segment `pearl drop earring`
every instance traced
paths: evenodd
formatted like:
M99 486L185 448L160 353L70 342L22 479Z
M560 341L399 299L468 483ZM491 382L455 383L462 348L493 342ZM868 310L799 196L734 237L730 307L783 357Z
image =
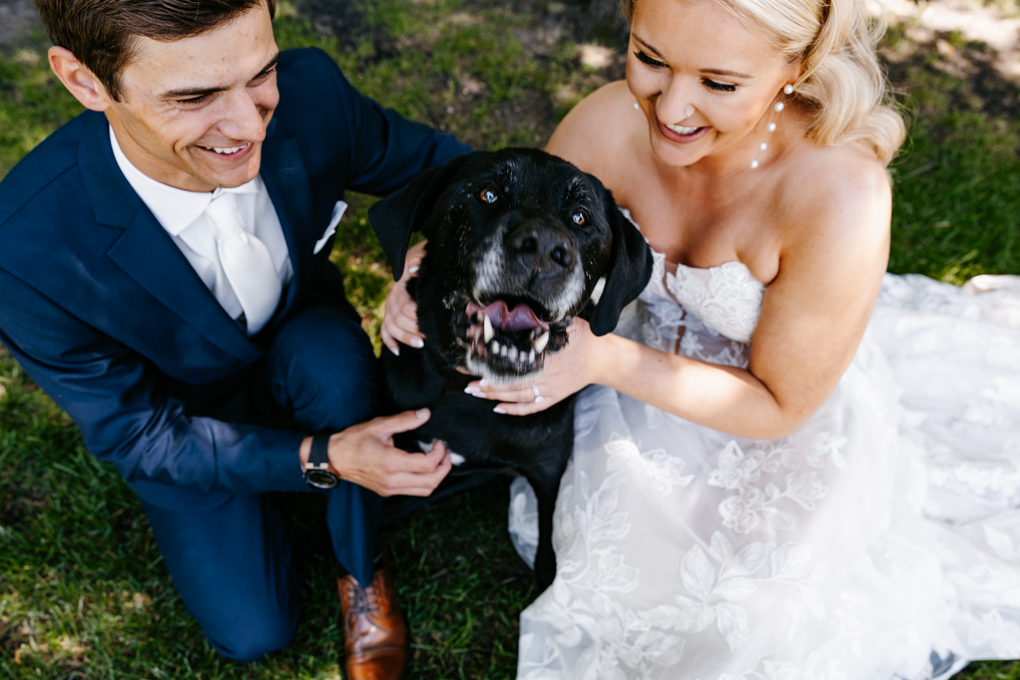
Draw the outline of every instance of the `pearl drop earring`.
M758 152L753 160L751 161L750 168L755 169L759 167L759 157L762 151L766 150L768 146L767 140L760 143ZM780 100L774 104L773 109L776 114L780 113L785 107L784 101ZM794 92L794 88L792 84L786 84L782 91L785 95L789 95ZM776 125L775 121L770 121L767 126L767 133L771 133L775 131Z

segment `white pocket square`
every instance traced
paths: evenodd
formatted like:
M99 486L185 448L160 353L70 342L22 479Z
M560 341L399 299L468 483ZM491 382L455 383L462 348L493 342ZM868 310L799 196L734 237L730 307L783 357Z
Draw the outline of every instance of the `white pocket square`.
M331 217L330 221L322 237L316 242L313 250L313 254L318 254L326 244L329 238L336 232L336 228L347 208L348 204L342 200L336 202Z

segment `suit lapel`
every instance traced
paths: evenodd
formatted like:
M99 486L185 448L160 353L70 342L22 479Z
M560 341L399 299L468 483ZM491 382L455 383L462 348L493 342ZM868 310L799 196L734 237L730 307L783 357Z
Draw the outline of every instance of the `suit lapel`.
M311 193L309 181L296 139L267 139L263 143L260 175L264 181L284 233L294 274L287 291L283 312L289 310L295 301L301 299L311 261L314 239L310 240L311 216Z
M177 246L137 195L118 168L110 144L107 124L103 116L97 115L89 124L82 138L79 154L82 179L98 222L125 230L106 253L112 261L149 293L184 321L220 348L239 358L250 361L260 357L261 351L236 326L203 283Z

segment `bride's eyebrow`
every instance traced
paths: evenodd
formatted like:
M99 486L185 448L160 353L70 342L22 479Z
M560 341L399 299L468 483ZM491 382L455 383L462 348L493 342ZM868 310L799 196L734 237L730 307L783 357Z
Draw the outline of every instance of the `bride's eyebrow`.
M663 56L657 49L637 35L633 35L635 42L639 43L644 49L653 54L663 60Z
M709 74L733 77L748 80L753 79L753 76L733 71L722 69L701 69L701 72Z
M642 47L653 54L661 59L665 59L661 52L653 47L652 48L652 44L644 40L642 40L640 36L634 36L634 43L640 43Z

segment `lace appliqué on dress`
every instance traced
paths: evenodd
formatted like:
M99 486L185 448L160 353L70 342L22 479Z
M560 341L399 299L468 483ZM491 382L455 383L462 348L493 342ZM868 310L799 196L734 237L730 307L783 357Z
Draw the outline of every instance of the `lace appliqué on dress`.
M653 251L654 265L651 281L638 302L644 307L643 323L632 337L642 343L667 351L710 363L746 368L748 357L748 346L758 320L766 285L758 281L742 263L732 262L708 269L699 269L678 265L675 273L666 272L665 255Z

